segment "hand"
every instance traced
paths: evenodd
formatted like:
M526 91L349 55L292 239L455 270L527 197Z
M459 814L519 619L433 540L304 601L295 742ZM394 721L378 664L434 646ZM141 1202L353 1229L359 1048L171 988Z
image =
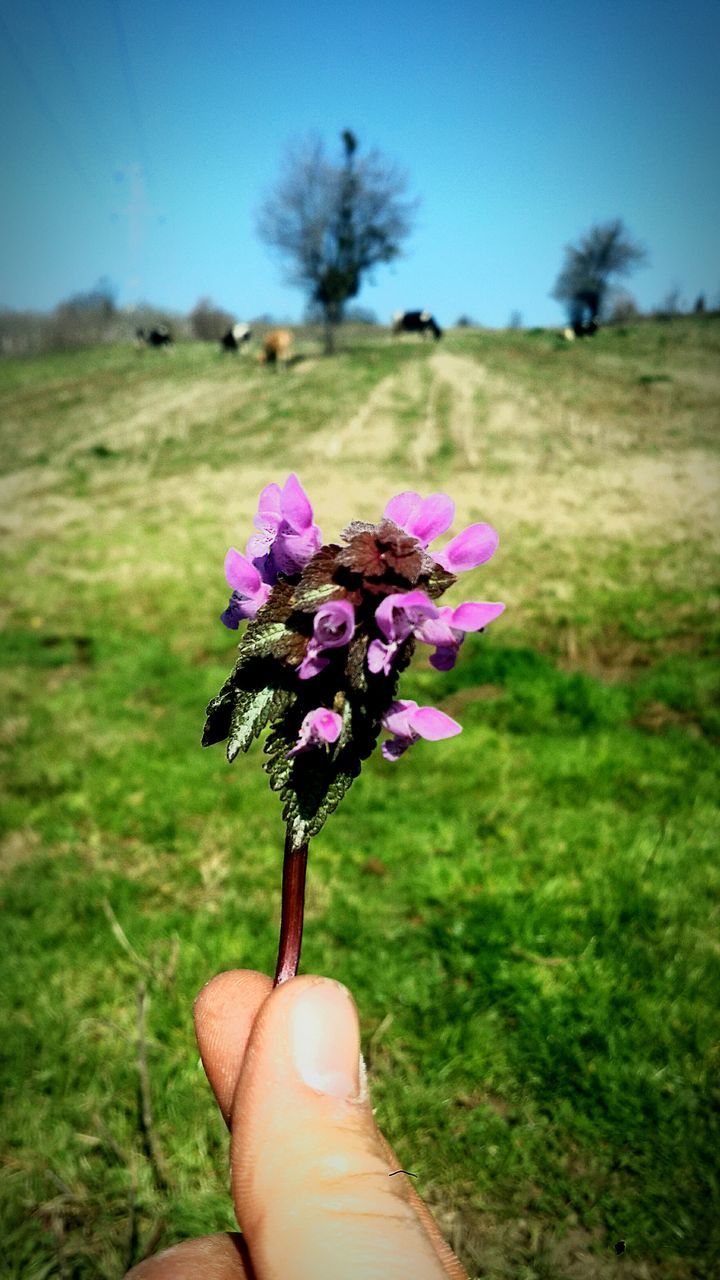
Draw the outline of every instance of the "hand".
M346 989L332 980L309 976L297 977L272 990L270 978L252 971L232 971L217 976L201 991L195 1006L196 1033L205 1070L231 1134L231 1166L234 1209L243 1234L223 1233L181 1243L130 1270L126 1280L449 1280L467 1280L467 1274L443 1240L427 1208L404 1173L389 1177L400 1165L373 1120L361 1058L357 1011Z

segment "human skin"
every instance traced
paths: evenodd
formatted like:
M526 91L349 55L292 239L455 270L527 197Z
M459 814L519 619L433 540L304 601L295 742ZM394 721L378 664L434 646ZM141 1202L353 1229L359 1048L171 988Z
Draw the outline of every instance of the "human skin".
M362 1062L357 1011L348 990L330 979L308 976L294 978L273 989L269 976L239 969L218 975L202 990L195 1004L195 1028L204 1068L231 1135L231 1184L235 1213L242 1233L222 1233L181 1243L131 1269L126 1280L449 1280L467 1280L467 1274L442 1238L431 1215L405 1173L389 1176L401 1166L374 1121Z

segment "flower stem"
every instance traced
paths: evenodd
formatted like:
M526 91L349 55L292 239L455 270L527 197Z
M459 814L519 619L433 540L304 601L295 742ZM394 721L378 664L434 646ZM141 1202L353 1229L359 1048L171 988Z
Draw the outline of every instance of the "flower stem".
M282 884L281 928L274 987L297 975L301 951L303 924L305 880L308 851L308 842L294 847L289 828L286 832Z

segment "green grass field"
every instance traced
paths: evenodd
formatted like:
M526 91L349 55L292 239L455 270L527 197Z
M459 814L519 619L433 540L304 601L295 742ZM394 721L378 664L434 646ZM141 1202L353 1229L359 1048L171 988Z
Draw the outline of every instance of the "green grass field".
M115 1278L150 1249L231 1225L224 1131L199 1064L191 1026L191 1001L209 976L233 966L273 970L278 920L282 825L256 749L228 767L221 748L199 749L205 706L232 667L235 639L217 621L227 599L221 561L230 542L243 547L261 485L297 470L328 538L351 517L375 519L395 491L444 489L457 499L457 527L485 518L502 534L498 555L454 589L452 599L505 599L508 612L482 636L469 636L453 673L434 673L424 649L404 678L403 695L440 706L465 725L459 739L420 746L394 766L375 756L311 849L303 971L332 975L350 986L358 1003L378 1120L473 1277L513 1280L680 1280L717 1276L720 1265L720 873L717 860L717 441L720 424L720 321L712 317L604 331L587 343L563 344L552 334L455 332L436 347L373 336L327 361L307 341L293 367L276 373L197 345L164 354L115 349L0 363L3 565L0 667L3 837L0 844L3 920L3 1276ZM139 1103L136 996L145 986L147 1049L158 1160L152 1161Z

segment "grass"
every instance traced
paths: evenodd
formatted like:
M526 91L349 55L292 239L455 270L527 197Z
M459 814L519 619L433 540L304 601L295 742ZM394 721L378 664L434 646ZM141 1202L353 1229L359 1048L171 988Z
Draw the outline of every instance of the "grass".
M194 994L213 973L237 965L270 970L275 956L282 824L255 752L229 769L219 749L198 749L204 707L232 664L233 639L215 621L225 602L221 557L249 523L260 484L297 468L331 537L349 515L373 516L396 490L442 486L458 497L459 521L491 517L503 535L498 557L463 583L463 596L507 599L509 611L483 637L469 637L454 672L441 676L419 659L404 678L404 695L441 706L465 725L459 739L419 746L394 767L375 757L312 848L303 969L331 974L350 986L359 1006L377 1117L473 1276L505 1280L604 1280L622 1265L627 1280L712 1278L720 1262L718 1078L720 877L717 866L717 575L708 483L716 471L718 321L639 326L563 349L552 335L458 333L443 340L441 369L435 348L376 340L323 362L309 346L286 376L188 346L169 359L112 350L0 363L6 559L0 663L3 831L0 858L5 929L3 1237L7 1277L116 1276L147 1249L229 1225L225 1134L197 1060L189 1015ZM152 1163L138 1105L136 1001L139 982L148 988L147 1033L155 1127L169 1186ZM377 413L356 417L371 396Z

